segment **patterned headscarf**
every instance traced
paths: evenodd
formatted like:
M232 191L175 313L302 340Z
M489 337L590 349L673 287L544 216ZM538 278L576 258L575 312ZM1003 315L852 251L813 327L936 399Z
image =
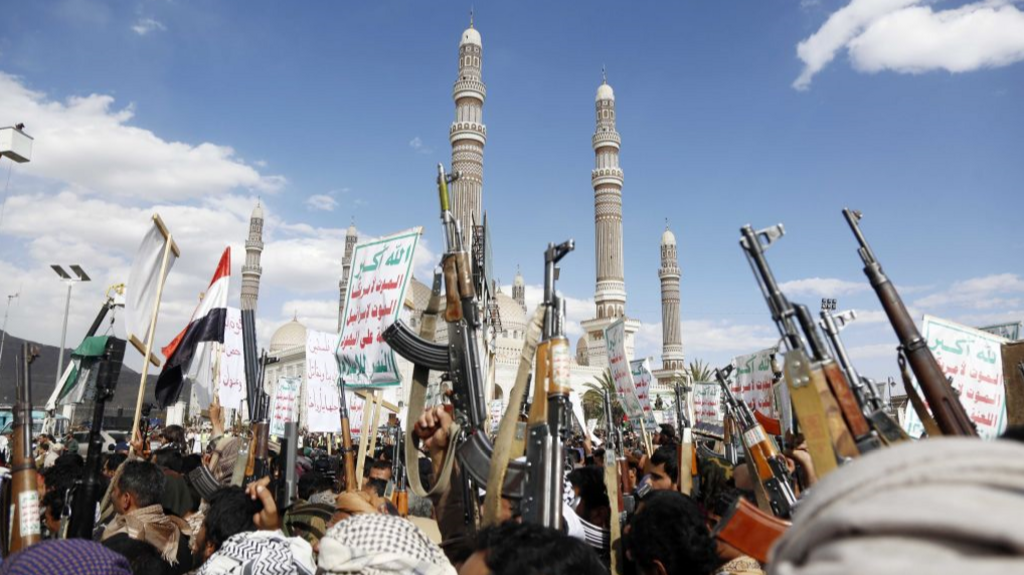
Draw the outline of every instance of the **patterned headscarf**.
M313 575L315 568L310 544L299 538L287 538L277 531L257 531L239 533L229 538L201 567L196 575Z
M48 575L56 573L73 573L77 575L132 575L130 564L126 558L96 542L78 539L49 540L31 546L7 558L0 566L0 575Z
M441 549L413 524L403 518L387 515L366 514L354 516L335 525L320 542L319 567L328 574L350 573L368 575L408 574L415 575L455 575L456 571L448 561Z

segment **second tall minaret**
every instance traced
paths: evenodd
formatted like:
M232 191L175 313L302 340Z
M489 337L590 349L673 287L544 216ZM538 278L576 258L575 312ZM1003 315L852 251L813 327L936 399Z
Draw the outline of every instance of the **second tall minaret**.
M242 267L241 309L256 311L260 279L262 274L261 257L264 246L262 239L262 231L264 219L264 213L259 201L251 214L249 234L245 244L246 254L245 262Z
M475 30L471 16L470 26L463 32L459 47L459 75L453 87L453 98L456 108L455 119L451 126L449 139L452 147L452 157L451 168L453 172L461 172L461 177L452 184L451 191L453 214L460 224L467 247L471 245L472 225L482 225L483 152L486 141L486 127L483 123L482 112L487 89L482 79L482 43L480 34Z

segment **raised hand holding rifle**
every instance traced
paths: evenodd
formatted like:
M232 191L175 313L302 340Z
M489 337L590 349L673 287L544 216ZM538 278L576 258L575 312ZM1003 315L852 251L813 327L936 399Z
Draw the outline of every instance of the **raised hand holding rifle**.
M858 253L865 266L864 271L882 306L898 338L904 354L921 388L932 414L942 433L946 435L977 436L977 431L954 391L918 330L897 291L881 267L858 225L862 213L844 208L843 213L859 245Z

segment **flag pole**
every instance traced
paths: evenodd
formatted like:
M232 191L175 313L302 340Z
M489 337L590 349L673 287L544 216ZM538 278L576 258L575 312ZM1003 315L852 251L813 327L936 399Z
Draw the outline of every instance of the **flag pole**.
M134 439L139 430L141 411L143 405L148 374L157 320L163 289L165 285L166 275L170 254L172 249L176 257L180 257L180 252L171 235L159 216L154 213L153 220L166 239L159 277L156 298L152 312L147 338L145 344L144 359L142 368L141 377L130 442Z

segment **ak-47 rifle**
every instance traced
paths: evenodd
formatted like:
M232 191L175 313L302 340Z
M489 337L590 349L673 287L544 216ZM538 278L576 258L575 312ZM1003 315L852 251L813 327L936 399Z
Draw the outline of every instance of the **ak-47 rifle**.
M485 411L483 367L479 354L478 335L483 327L473 278L469 249L463 244L462 230L450 210L448 184L459 176L449 177L439 163L437 180L442 222L445 231L446 251L442 259L446 304L444 317L448 325L448 344L439 344L427 341L418 335L402 321L396 321L383 332L382 336L394 351L418 367L444 373L453 385L451 398L454 408L453 441L449 447L458 458L463 478L471 485L483 486L487 484L493 447L487 434L488 419ZM523 498L526 463L510 461L502 492L515 499ZM435 479L436 486L448 482L447 476Z
M908 436L896 422L885 412L883 403L875 389L874 382L858 373L848 354L839 332L857 317L854 309L835 314L828 310L823 310L819 313L822 319L820 325L828 338L834 352L835 357L846 375L847 381L851 382L852 388L864 415L887 445L907 440Z
M11 536L8 552L12 554L40 541L41 531L35 462L32 457L31 376L31 364L39 355L38 348L24 342L19 360L21 376L18 384L14 423L11 489L11 501L14 509L12 521Z
M394 489L392 501L397 509L400 516L407 517L409 513L409 508L407 484L406 469L403 457L404 451L402 443L403 437L401 426L397 425L394 431L393 462L393 474Z
M563 473L565 462L565 441L569 431L568 418L572 415L569 397L571 354L569 340L564 336L565 301L555 289L558 272L557 263L574 249L574 240L569 240L561 244L549 243L545 256L544 310L543 339L538 347L536 389L541 389L546 385L547 420L529 422L526 453L529 470L527 494L523 501L523 520L561 530L562 508Z
M882 306L898 338L904 354L921 388L930 409L942 433L947 435L978 436L977 432L955 392L947 380L925 341L920 334L896 289L882 269L859 227L858 223L862 216L861 212L847 209L842 211L859 245L858 252L865 266L864 271Z
M690 423L685 411L684 397L685 393L683 385L675 385L674 390L678 432L677 452L678 474L678 486L681 493L695 498L699 489L696 452Z
M781 336L787 347L785 372L798 419L808 443L808 447L819 475L825 475L837 467L837 458L852 458L880 444L876 434L872 432L859 407L839 366L830 358L806 306L793 306L781 291L765 258L764 251L784 235L784 227L779 224L756 232L749 225L742 227L740 244L749 263ZM805 345L796 328L799 322L809 343Z
M104 487L102 478L103 450L103 441L101 433L106 402L110 400L113 396L123 361L126 345L126 340L109 337L103 354L96 363L97 376L96 381L96 393L92 420L88 440L88 448L83 477L74 488L70 507L72 511L68 527L67 538L92 539L95 526L96 508L103 495Z
M797 499L789 480L788 470L786 461L747 405L735 396L729 386L727 379L734 366L730 365L725 368L715 370L715 377L723 391L723 396L727 408L741 429L741 439L748 457L751 461L759 483L763 486L773 513L776 517L789 518Z
M281 442L281 451L277 459L275 483L274 489L276 506L283 511L289 508L298 500L297 489L298 484L297 469L298 434L298 422L291 421L284 424L284 436Z
M269 416L270 398L264 391L264 379L267 365L279 360L269 358L265 349L258 361L255 383L250 386L248 399L252 434L246 466L244 483L247 484L272 474L269 450Z

